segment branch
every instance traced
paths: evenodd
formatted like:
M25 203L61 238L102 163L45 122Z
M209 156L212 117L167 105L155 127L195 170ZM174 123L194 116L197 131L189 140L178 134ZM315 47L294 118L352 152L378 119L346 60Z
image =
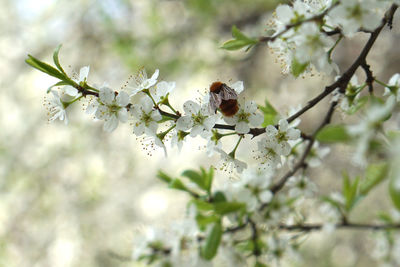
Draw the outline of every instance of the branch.
M295 174L299 169L304 168L307 166L306 161L305 163L307 157L311 151L313 145L315 141L315 138L319 131L325 126L330 123L335 108L338 103L338 102L334 101L336 102L332 102L330 107L324 119L319 126L313 133L309 138L309 142L302 156L295 166L279 180L280 181L271 188L271 192L275 194L276 193L283 188L283 187L289 178ZM262 209L268 204L263 204L260 209Z
M372 224L352 223L341 223L337 224L334 224L335 228L347 229L366 230L381 230L400 229L400 224ZM323 228L323 224L312 224L294 225L290 225L280 224L278 227L279 229L291 231L313 231L320 230Z

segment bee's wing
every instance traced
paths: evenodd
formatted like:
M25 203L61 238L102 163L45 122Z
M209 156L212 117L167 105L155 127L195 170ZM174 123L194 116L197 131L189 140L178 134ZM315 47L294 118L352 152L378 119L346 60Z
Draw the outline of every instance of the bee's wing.
M211 114L215 113L220 104L221 104L222 100L220 96L212 92L210 92L209 99L209 110Z
M237 95L236 91L225 84L222 84L220 93L219 94L221 98L221 99L226 100L233 99L237 99Z

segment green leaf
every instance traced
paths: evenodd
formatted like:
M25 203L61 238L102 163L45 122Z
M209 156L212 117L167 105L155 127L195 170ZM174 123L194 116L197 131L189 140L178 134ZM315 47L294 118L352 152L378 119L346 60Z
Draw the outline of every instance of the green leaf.
M345 197L346 205L345 207L347 211L350 211L359 199L358 197L357 199L358 187L360 177L357 177L353 183L351 181L349 177L346 173L343 173L343 189L342 187L343 196Z
M325 143L346 142L350 140L351 136L348 134L346 129L344 125L329 125L325 127L317 134L316 139L321 142Z
M238 40L248 40L251 38L249 38L245 35L234 25L233 25L231 30L232 34L233 37Z
M297 78L298 76L304 72L309 64L309 62L303 63L298 62L296 58L293 58L291 66L291 71L293 75L293 76Z
M254 266L255 267L267 267L267 265L261 262L257 261Z
M175 189L183 191L190 192L190 191L182 182L182 181L176 178L177 179L173 179L169 184L169 188Z
M221 215L222 215L240 210L241 209L243 209L247 206L243 203L237 202L217 202L219 203L214 203L214 208L215 212Z
M47 93L49 93L53 87L65 85L70 85L68 82L64 81L59 81L61 82L56 82L58 83L54 84L47 89Z
M167 183L169 183L174 179L162 171L160 169L157 174L157 178L158 178L163 181Z
M211 190L213 180L214 176L214 168L212 167L210 167L208 172L206 176L205 175L205 179L204 183L207 191L210 192Z
M214 215L206 216L201 214L197 214L195 219L200 229L200 230L204 230L208 224L218 222L220 219L220 217L216 215Z
M196 207L198 210L207 211L213 210L214 208L213 204L209 203L199 199L194 199L193 198L192 203L196 205Z
M53 60L58 69L64 74L66 75L65 71L64 71L59 62L59 58L58 57L59 51L62 45L61 43L60 45L58 45L53 54Z
M212 226L211 230L206 238L205 242L202 248L201 249L201 255L204 259L209 260L213 259L215 256L217 252L221 239L223 233L221 223L217 222Z
M363 180L360 186L360 194L365 195L372 189L380 183L387 177L389 170L389 168L388 163L385 162L383 163L372 164L367 167L365 180Z
M226 202L226 198L223 192L219 191L218 191L214 193L212 197L214 203L222 202Z
M393 203L396 208L400 211L400 177L397 176L393 174L393 175L390 180L389 185L389 192Z
M234 39L233 40L229 40L224 43L220 48L227 50L238 50L246 46L253 45L257 43L257 41L249 39L244 39L240 40Z
M49 75L57 78L64 81L68 81L69 79L68 77L53 67L37 59L30 55L28 55L28 59L25 60L26 63L35 68Z
M265 106L259 106L259 109L263 112L264 116L264 121L262 125L262 127L265 127L269 125L274 125L276 122L276 120L278 113L275 108L271 105L269 101L266 98L265 102Z
M201 175L195 171L191 170L185 170L181 175L188 178L188 179L194 183L199 187L204 190L207 190L207 186L205 184L205 177L202 175Z

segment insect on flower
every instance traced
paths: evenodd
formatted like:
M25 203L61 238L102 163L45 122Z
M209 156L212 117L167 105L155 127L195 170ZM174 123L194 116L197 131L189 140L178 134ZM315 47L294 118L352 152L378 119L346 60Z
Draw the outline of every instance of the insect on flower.
M238 96L235 90L220 81L216 81L211 84L210 89L209 107L210 113L216 113L217 109L219 108L221 112L224 116L231 117L237 113L239 109L237 98Z

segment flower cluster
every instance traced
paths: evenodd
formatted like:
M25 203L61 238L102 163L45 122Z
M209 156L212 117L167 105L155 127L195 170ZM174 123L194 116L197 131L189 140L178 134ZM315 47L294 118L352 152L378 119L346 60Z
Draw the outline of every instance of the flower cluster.
M311 70L311 65L315 67L319 72L331 73L332 71L339 72L338 66L334 63L330 57L332 51L341 39L336 39L330 32L337 31L343 36L350 38L358 31L371 31L377 28L380 24L384 13L394 1L360 0L332 1L333 0L295 0L292 5L281 5L277 7L274 18L270 21L269 30L274 33L272 36L275 40L270 45L272 52L276 53L281 62L283 73L291 72L297 76L297 75L305 70Z

